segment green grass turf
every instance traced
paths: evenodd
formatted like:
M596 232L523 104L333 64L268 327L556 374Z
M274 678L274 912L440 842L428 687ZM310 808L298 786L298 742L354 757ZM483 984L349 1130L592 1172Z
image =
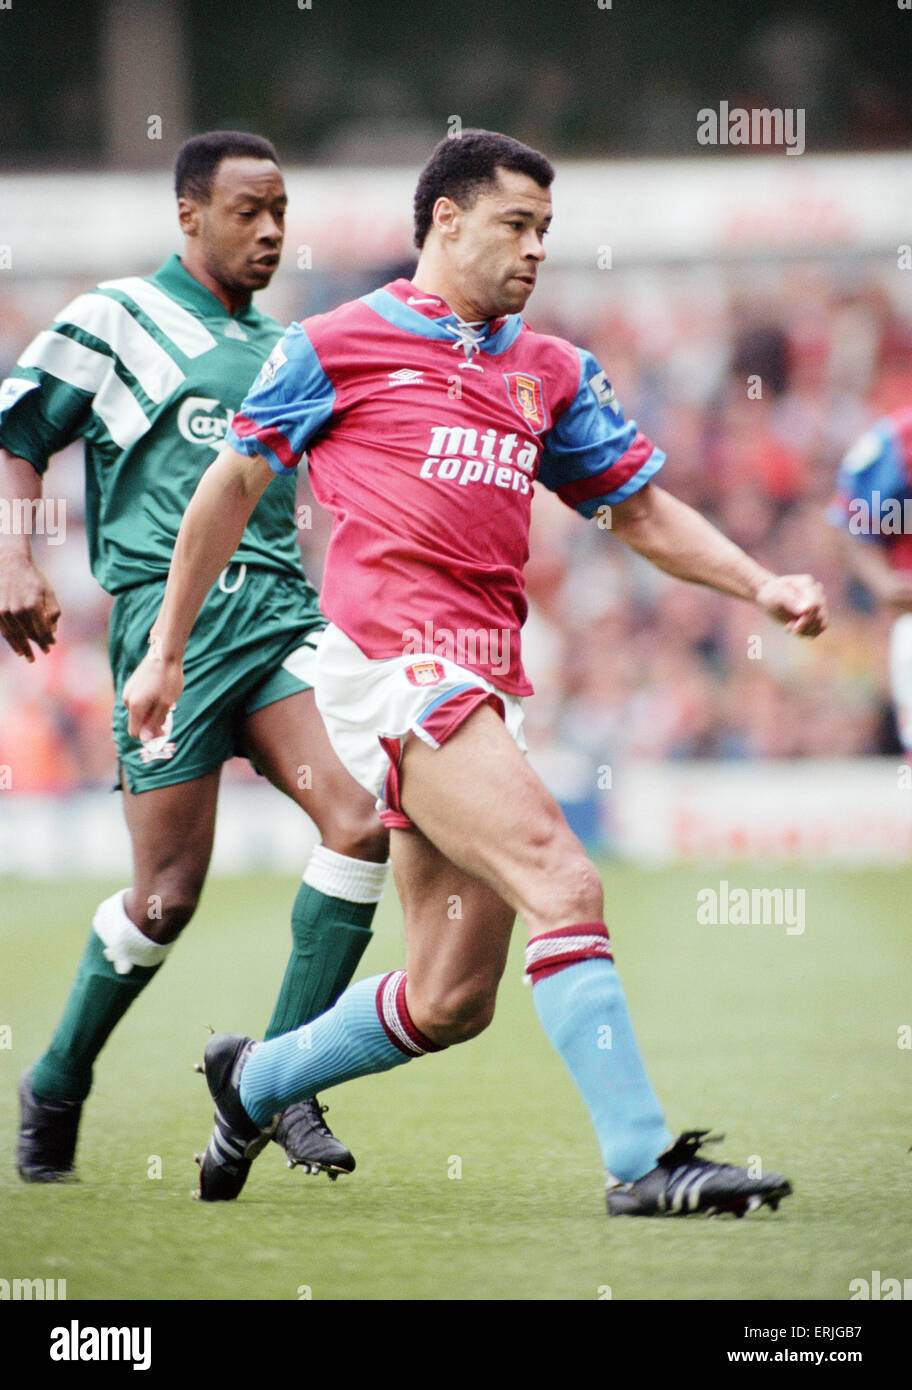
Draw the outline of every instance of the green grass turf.
M900 1027L912 1024L908 924L912 871L841 873L803 866L676 868L656 872L603 864L609 923L641 1044L672 1129L713 1126L727 1132L719 1157L783 1170L796 1189L775 1216L767 1210L744 1219L606 1220L598 1152L581 1101L539 1027L523 974L519 929L492 1028L473 1043L328 1093L331 1124L357 1154L357 1173L334 1184L287 1170L279 1149L269 1145L235 1204L204 1206L190 1200L197 1176L191 1155L205 1146L211 1113L203 1079L191 1071L205 1044L206 1027L262 1033L285 960L292 884L270 877L210 881L197 917L165 968L128 1014L97 1065L95 1088L85 1110L78 1157L82 1183L61 1187L24 1186L14 1174L17 1075L43 1048L60 1011L96 902L116 885L89 882L0 884L0 1024L10 1028L12 1046L0 1046L0 1278L66 1278L68 1298L297 1300L303 1292L315 1299L553 1300L640 1299L848 1300L850 1279L912 1275L909 1234L912 1224L912 1052L899 1047ZM796 887L806 890L806 930L800 937L775 926L697 926L696 893L726 877L733 886ZM387 893L360 974L371 975L403 964L403 941L396 897Z

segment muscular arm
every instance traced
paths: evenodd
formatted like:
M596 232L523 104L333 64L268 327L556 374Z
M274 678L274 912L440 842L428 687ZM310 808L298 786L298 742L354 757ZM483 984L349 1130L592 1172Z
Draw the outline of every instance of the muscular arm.
M693 509L654 484L648 484L632 496L612 509L612 529L623 541L662 570L678 578L709 586L724 593L754 602L796 634L813 636L824 630L827 620L823 590L808 576L775 576L756 562Z
M14 652L32 663L36 657L31 644L46 654L55 641L55 628L60 615L60 608L51 586L32 560L30 530L22 526L17 532L16 519L25 515L34 516L34 504L42 499L42 478L30 462L0 448L0 632Z
M130 711L129 732L134 737L152 737L160 733L169 709L176 701L182 687L182 662L185 645L209 590L238 547L249 518L274 474L260 456L247 457L226 446L203 476L186 511L177 538L162 606L150 632L150 651L124 687L124 700Z

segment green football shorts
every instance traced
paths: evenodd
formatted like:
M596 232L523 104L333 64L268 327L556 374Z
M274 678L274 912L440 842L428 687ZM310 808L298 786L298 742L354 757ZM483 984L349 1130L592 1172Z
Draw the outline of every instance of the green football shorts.
M165 735L146 744L128 736L128 713L122 699L123 685L148 652L148 635L162 603L165 580L140 585L115 597L109 632L109 651L115 689L113 732L119 759L130 791L137 792L194 779L216 769L233 756L242 755L238 737L241 720L261 708L312 686L316 642L326 623L315 592L305 579L234 563L225 570L205 602L187 644L184 663L185 684L177 705L167 719Z

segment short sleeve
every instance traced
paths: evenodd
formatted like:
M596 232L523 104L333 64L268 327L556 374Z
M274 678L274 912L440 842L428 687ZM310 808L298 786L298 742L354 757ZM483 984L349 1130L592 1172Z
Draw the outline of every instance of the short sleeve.
M283 474L297 467L309 443L333 415L336 393L306 332L300 324L293 324L270 354L234 419L226 435L226 444L246 455L261 454L276 473Z
M587 517L593 517L602 505L616 505L639 490L662 466L666 457L632 422L627 421L604 372L591 354L577 349L580 363L579 387L569 406L543 437L543 449L537 479L569 506Z
M90 387L69 381L53 371L55 351L59 335L50 331L39 335L27 349L9 377L0 384L0 446L13 455L28 460L39 473L45 473L49 458L80 435L91 418L93 391Z

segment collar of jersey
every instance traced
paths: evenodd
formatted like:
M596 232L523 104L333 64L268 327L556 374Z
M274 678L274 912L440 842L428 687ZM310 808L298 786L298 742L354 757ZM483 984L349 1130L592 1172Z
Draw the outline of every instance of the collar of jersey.
M210 317L225 320L232 319L236 322L255 324L262 317L251 301L235 315L231 315L219 299L193 276L184 266L177 253L172 253L164 263L150 278L174 298Z
M457 317L443 299L420 290L408 280L399 279L363 297L361 301L392 325L417 336L444 341L452 346L454 342L453 329L458 323ZM481 351L494 355L500 354L512 345L524 324L519 313L490 320L482 329ZM416 301L410 305L409 299Z

